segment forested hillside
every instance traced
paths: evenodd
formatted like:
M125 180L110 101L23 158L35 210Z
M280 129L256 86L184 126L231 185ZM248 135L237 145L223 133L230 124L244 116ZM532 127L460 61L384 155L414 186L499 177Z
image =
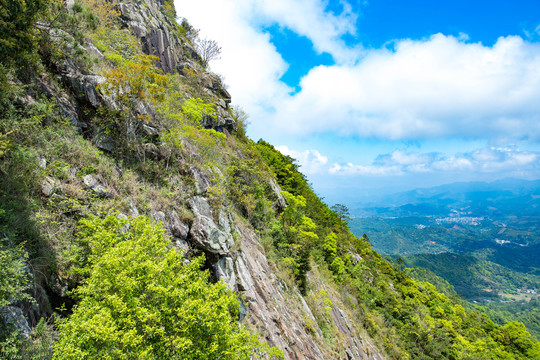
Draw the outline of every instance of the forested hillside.
M451 184L427 189L419 189L386 197L378 203L387 205L359 210L355 214L377 214L377 216L357 217L350 222L349 226L355 235L368 234L375 250L383 254L392 255L392 259L405 267L420 267L430 271L415 272L416 278L436 283L440 289L445 289L438 276L449 282L460 296L468 302L464 304L470 308L487 307L491 318L502 324L513 319L522 321L536 339L540 334L540 316L536 304L540 287L539 266L540 235L538 231L537 196L539 192L538 181L508 180L489 183L476 182Z
M369 359L540 359L540 343L533 341L523 324L513 321L501 326L479 311L469 311L427 282L418 281L385 260L372 249L367 236L355 237L348 228L349 215L345 207L329 208L312 189L294 161L263 140L255 142L246 136L246 113L231 105L231 96L218 76L207 71L213 44L203 40L170 0L16 0L0 2L0 260L0 358L7 359Z

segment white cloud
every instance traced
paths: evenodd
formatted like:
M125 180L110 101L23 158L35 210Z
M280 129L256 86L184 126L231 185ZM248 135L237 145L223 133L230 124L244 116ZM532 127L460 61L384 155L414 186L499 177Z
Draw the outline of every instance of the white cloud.
M401 150L397 150L389 154L380 155L371 165L366 166L349 163L345 165L334 164L329 171L331 174L342 175L362 175L381 176L414 174L432 172L469 172L513 175L518 174L522 176L528 174L537 173L540 163L540 153L523 151L515 147L498 148L494 147L489 147L470 152L448 156L436 153L407 153Z
M194 27L201 29L201 35L216 40L222 48L221 59L210 64L213 71L223 75L233 97L234 104L240 105L251 116L253 127L261 131L256 136L262 136L266 131L265 127L273 124L262 125L262 121L273 113L289 96L293 90L279 80L289 67L271 42L269 34L264 32L261 28L274 24L288 28L300 35L309 38L317 51L331 53L337 61L354 61L359 54L356 50L347 48L340 37L355 30L356 15L352 11L350 6L343 0L344 11L337 15L324 12L326 1L314 0L231 0L227 1L217 0L174 0L178 16L187 18Z
M368 166L360 165L355 165L351 163L347 163L346 165L341 165L336 163L330 168L329 172L330 174L343 175L357 175L380 176L393 176L402 175L403 173L399 166L386 166L366 165Z
M295 134L305 134L331 131L365 137L376 137L390 139L416 139L450 137L485 138L504 141L520 139L540 140L540 49L540 45L526 42L519 37L500 38L493 47L463 42L454 37L438 34L425 41L400 40L395 43L395 51L384 49L371 51L356 65L318 66L301 80L301 91L278 106L279 111L264 120L271 121Z
M342 0L343 8L342 14L333 14L325 11L327 1L315 0L259 0L254 3L256 3L261 17L269 23L277 23L283 27L286 27L298 34L306 37L312 41L315 50L320 53L325 52L329 53L339 62L353 62L359 56L358 51L348 48L340 37L346 34L355 34L358 15L352 11L352 7L346 2Z
M466 138L485 139L494 144L513 143L519 140L536 142L540 140L540 44L528 42L517 36L502 37L492 46L468 42L466 33L456 37L437 34L423 40L396 40L390 49L361 50L347 48L340 38L347 33L354 34L357 17L346 3L342 14L325 13L326 1L318 0L196 0L175 0L179 15L186 17L207 36L217 40L223 48L222 59L211 64L213 70L223 75L233 97L233 103L242 106L250 116L249 135L278 141L283 135L302 136L332 132L343 135L393 140L411 139ZM289 67L262 29L271 24L282 26L310 39L316 50L330 52L339 61L336 65L315 67L302 79L299 92L291 96L292 89L279 80Z
M328 158L322 155L316 150L307 150L300 152L289 149L287 146L282 145L275 148L283 154L287 155L297 160L298 163L301 167L300 171L305 174L311 174L320 173L325 167L328 162Z
M278 79L286 72L288 66L271 43L269 35L260 31L258 25L253 22L256 17L256 2L251 0L222 1L218 0L175 0L178 16L186 17L193 26L201 29L201 35L216 40L222 48L221 59L210 64L213 71L222 74L230 88L234 103L240 105L255 119L257 115L271 113L277 100L289 93L292 90Z

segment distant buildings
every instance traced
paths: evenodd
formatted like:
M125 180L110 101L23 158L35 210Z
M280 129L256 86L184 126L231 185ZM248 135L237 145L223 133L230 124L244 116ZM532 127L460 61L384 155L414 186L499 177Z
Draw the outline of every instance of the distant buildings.
M471 217L467 216L463 217L457 216L452 216L448 217L440 218L435 219L436 223L439 225L443 223L458 223L464 225L471 225L476 226L480 225L480 222L484 220L484 217Z

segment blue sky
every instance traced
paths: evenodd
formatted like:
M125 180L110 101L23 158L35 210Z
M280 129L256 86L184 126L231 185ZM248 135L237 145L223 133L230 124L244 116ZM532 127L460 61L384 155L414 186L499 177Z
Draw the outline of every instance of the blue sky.
M221 59L211 62L211 69L224 76L235 105L242 107L250 116L249 136L255 139L263 138L298 160L317 192L331 203L339 202L351 205L365 195L379 194L464 180L490 181L506 177L540 179L540 2L530 0L492 1L314 0L175 0L178 14L200 29L202 36L217 40L223 48Z

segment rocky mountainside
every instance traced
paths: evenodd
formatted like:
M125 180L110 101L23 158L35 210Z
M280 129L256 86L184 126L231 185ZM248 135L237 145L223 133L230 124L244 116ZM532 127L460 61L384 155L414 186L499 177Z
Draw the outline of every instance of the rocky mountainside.
M263 141L255 143L246 137L243 112L231 106L231 97L219 77L207 71L197 48L197 32L184 19L180 26L171 0L126 0L36 1L36 8L26 7L16 0L11 7L4 5L1 24L9 35L2 46L0 136L0 213L1 257L6 264L0 291L2 312L1 355L10 359L78 358L59 346L89 299L110 307L117 304L108 297L85 292L108 251L97 252L87 228L89 219L114 217L125 224L114 236L122 238L138 230L129 225L137 218L149 217L163 228L172 252L181 251L186 265L204 255L203 269L209 273L209 283L223 282L239 301L238 321L271 350L250 350L252 357L298 359L462 358L481 359L489 347L501 357L520 359L540 354L540 348L517 323L500 328L481 314L466 312L427 283L416 282L372 252L367 237L354 238L341 214L331 211L314 193L293 161ZM119 319L110 342L104 334L97 335L100 325L76 336L82 342L90 338L105 347L120 339L123 319ZM138 347L164 335L165 323L151 334L136 322L126 328L141 338ZM126 345L113 345L112 358L135 358ZM96 344L82 350L72 343L70 349L92 359L91 353L100 351ZM182 355L179 340L160 347ZM246 358L223 350L223 359ZM151 346L143 358L157 358ZM27 15L27 27L17 17ZM25 55L14 61L15 50Z

